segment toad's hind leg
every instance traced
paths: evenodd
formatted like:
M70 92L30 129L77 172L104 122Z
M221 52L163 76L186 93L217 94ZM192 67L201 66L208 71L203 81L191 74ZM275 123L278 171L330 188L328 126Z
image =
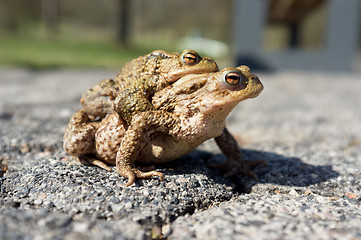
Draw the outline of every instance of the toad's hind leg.
M79 162L85 165L94 165L99 167L107 171L111 172L112 170L107 164L100 160L95 157L96 156L90 155L82 155L78 157Z
M98 129L100 125L100 122L95 122L90 120L87 114L84 109L80 109L72 117L69 122L68 127L64 136L64 140L63 147L66 152L70 155L76 157L79 162L86 165L94 165L104 169L108 171L112 171L110 167L106 164L100 160L96 158L95 151L95 144L94 142L95 138L95 134Z
M95 153L95 146L94 141L95 137L95 133L99 127L100 122L91 122L88 116L82 108L76 112L72 117L69 122L68 127L64 136L63 141L63 147L66 152L70 155L78 157L82 155L93 154Z

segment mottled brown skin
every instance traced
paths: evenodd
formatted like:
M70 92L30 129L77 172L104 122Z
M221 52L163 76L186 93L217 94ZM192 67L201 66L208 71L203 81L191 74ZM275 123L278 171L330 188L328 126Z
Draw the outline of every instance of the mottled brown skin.
M151 164L171 161L191 151L208 139L215 138L216 142L222 151L227 157L227 162L223 166L226 170L228 175L235 174L239 172L255 176L251 169L253 164L243 159L239 148L235 140L225 127L225 119L235 106L241 101L258 96L263 89L263 85L256 76L251 74L249 68L243 65L237 68L227 68L215 73L193 74L182 77L178 81L155 94L152 100L155 110L135 114L129 126L116 112L110 114L94 127L96 131L95 136L90 133L93 129L93 123L84 119L84 111L77 112L70 121L64 140L64 149L71 155L80 156L93 154L96 158L95 165L116 165L117 172L128 179L127 186L133 184L136 178L148 178L156 176L163 180L163 174L156 171L144 172L134 167L134 163L142 163Z
M84 109L91 119L99 118L103 118L109 113L113 112L114 108L123 119L130 123L132 116L139 112L151 111L155 109L151 103L151 98L155 92L159 91L179 79L179 78L188 74L213 72L218 71L218 67L214 60L206 57L201 57L197 52L187 49L182 54L176 53L170 53L160 50L154 51L151 53L133 60L125 65L117 76L115 80L107 79L100 82L94 87L83 93L81 100ZM115 99L114 104L109 98L109 94Z
M88 115L89 118L93 120L99 118L103 118L109 113L113 112L113 103L110 99L108 95L110 93L120 91L120 87L119 82L112 79L104 79L95 85L93 88L89 89L82 94L80 101L83 107L84 112Z
M68 127L63 138L64 142L63 147L68 154L73 156L77 156L78 160L82 163L87 164L93 164L110 171L112 170L109 167L101 161L93 157L96 156L95 141L94 135L98 130L101 125L101 121L91 121L84 109L80 109L72 117L69 122Z

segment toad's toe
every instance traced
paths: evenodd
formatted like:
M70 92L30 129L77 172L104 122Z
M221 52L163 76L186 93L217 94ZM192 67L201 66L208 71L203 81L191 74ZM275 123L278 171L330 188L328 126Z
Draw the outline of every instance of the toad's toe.
M118 174L128 179L128 181L125 186L127 186L127 187L133 184L134 183L136 178L139 178L146 179L154 177L159 177L162 182L164 179L164 174L160 172L156 171L154 171L144 172L138 169L134 168L130 169L124 170L117 169Z

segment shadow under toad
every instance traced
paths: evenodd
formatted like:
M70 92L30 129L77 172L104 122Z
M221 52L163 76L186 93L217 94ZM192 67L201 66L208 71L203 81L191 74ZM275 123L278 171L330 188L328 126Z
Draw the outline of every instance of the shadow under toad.
M304 187L315 184L320 183L332 178L336 178L339 174L333 170L331 165L314 165L303 162L300 158L280 155L275 153L270 152L241 149L245 159L252 161L261 160L265 161L267 165L259 165L254 168L254 171L260 179L256 182L252 177L243 175L238 175L226 178L222 176L221 170L213 169L206 166L211 163L226 161L224 155L220 154L214 154L204 151L196 150L185 156L175 161L168 163L158 165L166 175L193 174L205 174L209 178L218 183L233 186L234 191L241 193L250 193L253 186L259 183L271 183L279 185L298 187Z

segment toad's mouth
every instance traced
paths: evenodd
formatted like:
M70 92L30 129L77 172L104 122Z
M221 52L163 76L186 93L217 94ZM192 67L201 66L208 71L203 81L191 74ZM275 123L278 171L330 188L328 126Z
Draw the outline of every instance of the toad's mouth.
M177 81L177 80L186 75L191 74L196 74L211 73L219 71L219 69L218 65L214 62L210 61L212 60L205 59L205 61L208 63L203 67L198 66L200 65L195 65L194 67L190 67L182 69L169 73L168 77L168 81L171 82Z

